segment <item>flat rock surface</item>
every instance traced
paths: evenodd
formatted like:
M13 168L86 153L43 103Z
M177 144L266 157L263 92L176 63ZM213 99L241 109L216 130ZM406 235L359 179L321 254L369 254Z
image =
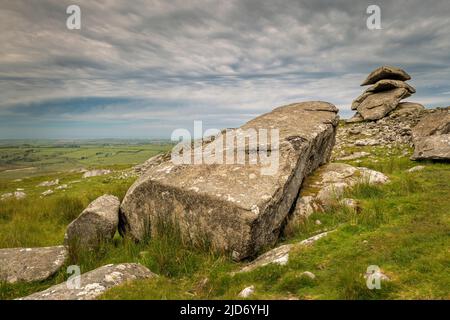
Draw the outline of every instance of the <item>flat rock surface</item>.
M289 255L292 249L304 246L310 246L320 239L328 235L331 231L326 231L328 232L323 232L311 237L301 241L297 243L283 245L275 248L265 253L258 257L253 261L241 269L239 272L248 272L253 270L257 268L265 266L269 264L273 264L286 265L289 260Z
M4 280L8 283L41 281L47 279L56 273L63 265L67 256L67 249L63 246L56 246L52 247L20 248L14 248L0 249L0 280Z
M121 206L121 232L137 240L143 239L146 234L156 232L159 219L171 221L177 224L183 237L192 241L208 239L215 249L232 252L235 259L239 260L252 255L264 246L271 245L277 240L281 226L297 196L302 180L318 166L328 161L334 143L335 131L338 121L337 110L334 105L324 102L303 102L277 108L270 112L252 120L240 128L240 130L279 129L279 148L270 152L279 152L278 168L271 174L262 174L262 169L267 168L268 164L249 164L211 164L175 165L170 160L162 161L149 168L128 191ZM245 150L249 155L257 151L253 150ZM212 144L222 140L222 134Z
M410 96L411 94L407 89L403 88L392 89L392 90L375 93L368 96L361 102L357 108L358 113L366 120L376 120L380 119L384 117L390 112L395 109L401 100Z
M384 79L388 79L406 81L411 79L410 75L408 74L403 70L399 68L391 66L383 66L378 68L371 72L361 85L362 86L373 84L374 84L380 80Z
M406 89L410 92L409 93L413 94L417 91L414 88L405 82L398 80L397 80L384 79L377 82L367 89L366 91L375 93L377 92L386 91L398 88L402 88Z
M94 270L85 273L80 276L79 288L76 288L75 281L70 281L70 286L65 282L51 287L43 291L35 293L19 300L93 300L112 287L117 286L131 280L146 279L156 277L156 275L142 265L133 263L124 263L115 265L112 264L103 266Z

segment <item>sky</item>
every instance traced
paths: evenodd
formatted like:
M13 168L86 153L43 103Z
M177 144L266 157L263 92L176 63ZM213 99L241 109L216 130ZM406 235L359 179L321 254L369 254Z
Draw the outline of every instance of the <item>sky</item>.
M169 138L174 129L183 128L192 131L194 120L203 121L204 129L237 127L256 116L288 103L315 100L329 101L338 107L343 118L351 116L350 103L365 89L359 85L374 68L385 64L404 68L412 77L410 83L418 92L406 100L432 107L450 105L450 0L425 1L407 0L388 1L256 0L185 0L175 1L107 0L103 1L29 0L1 0L0 8L0 139L31 138L77 139L84 138ZM81 30L68 30L66 8L74 3L81 8ZM366 9L373 3L381 8L381 30L368 30Z

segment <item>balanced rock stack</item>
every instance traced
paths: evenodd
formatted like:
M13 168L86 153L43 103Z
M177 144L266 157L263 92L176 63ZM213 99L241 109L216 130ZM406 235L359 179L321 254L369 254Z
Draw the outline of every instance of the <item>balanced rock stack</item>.
M351 109L357 111L355 115L350 119L346 121L350 123L373 120L378 120L384 117L403 104L399 102L417 92L416 90L404 81L412 79L404 70L390 66L382 66L371 72L361 86L372 85L367 89L357 98L352 103Z

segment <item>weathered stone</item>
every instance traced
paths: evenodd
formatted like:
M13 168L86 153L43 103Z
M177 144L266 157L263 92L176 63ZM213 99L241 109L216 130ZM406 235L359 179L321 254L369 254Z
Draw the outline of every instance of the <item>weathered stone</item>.
M79 277L80 285L78 289L74 281L68 286L66 282L53 286L43 291L35 293L19 300L91 300L95 299L109 289L124 283L128 281L144 279L149 279L157 276L142 265L133 263L125 263L116 265L110 264L83 274Z
M16 192L6 193L2 195L1 194L0 200L4 200L12 198L14 198L18 200L22 200L22 199L26 198L26 193L25 193L22 191L14 191Z
M111 173L111 170L105 169L96 169L98 170L93 170L85 172L82 177L85 178L87 178L99 176L106 175Z
M48 190L47 190L41 193L42 196L47 196L53 194L54 192L54 191L50 189Z
M377 120L382 118L390 112L395 109L401 100L410 96L412 94L406 89L402 88L392 89L392 90L375 93L368 96L361 103L357 108L358 113L366 120Z
M362 151L363 152L355 152L349 155L343 157L337 158L337 160L344 161L354 160L366 157L370 155L370 154L371 153Z
M380 80L384 79L388 79L406 81L411 79L410 75L409 75L403 70L402 69L390 66L383 66L378 68L371 72L361 85L362 86L374 84Z
M121 206L121 233L140 241L147 234L156 234L159 219L175 223L180 229L182 237L194 242L208 240L215 249L222 251L233 252L233 257L239 260L253 255L265 246L274 244L278 238L281 227L298 193L302 180L318 166L328 161L334 141L335 131L338 121L335 106L325 102L304 102L277 108L271 112L252 120L234 132L239 131L279 128L279 148L271 151L279 154L278 170L274 171L272 175L263 175L261 170L268 166L259 162L255 164L210 164L176 165L167 160L150 167L135 183L128 191ZM219 143L222 137L231 134L227 133L218 136L211 144ZM253 150L246 150L248 154L257 152ZM235 145L232 152L236 153L237 149Z
M90 247L94 247L103 242L112 239L117 230L119 219L119 212L120 202L117 197L110 195L103 195L90 203L88 207L80 214L78 218L71 222L67 228L65 236L65 243L70 246Z
M316 170L314 174L305 179L303 186L293 212L289 218L287 229L290 230L295 229L293 225L306 218L313 212L322 211L326 209L339 204L346 205L341 199L346 189L350 188L358 183L379 184L383 184L389 181L388 177L381 173L364 167L355 167L347 164L339 163L329 163ZM302 200L307 196L307 201Z
M364 121L364 119L358 112L351 118L346 120L346 123L356 123Z
M63 246L57 246L53 247L19 248L14 248L0 249L0 281L5 281L9 283L41 281L47 279L56 273L63 265L67 256L67 249Z
M389 117L398 118L396 117L413 116L418 116L425 110L424 106L418 103L408 102L402 102L398 104L398 105L389 115Z
M423 117L421 121L412 130L414 148L414 152L411 158L413 160L422 160L426 159L441 160L450 160L450 107L441 109L437 109Z
M306 271L304 272L300 275L308 278L310 279L313 280L316 278L315 274L313 274L313 273L309 271Z
M420 166L415 166L407 170L408 173L416 172L421 171L425 169L425 166L422 166L418 165Z
M267 252L258 257L253 261L249 264L242 268L239 272L248 272L260 267L262 267L271 264L286 265L289 260L289 255L292 249L301 247L310 246L320 239L328 235L331 231L326 232L321 233L301 241L298 243L282 245Z
M352 110L356 110L363 101L370 96L376 93L385 91L389 91L394 89L403 88L408 91L410 95L416 93L416 90L408 84L402 81L385 79L386 80L381 80L376 83L363 92L360 96L353 101L351 107Z
M376 139L370 138L368 139L360 139L355 141L354 145L357 146L373 146L380 145L380 141Z
M59 179L54 179L56 180L49 181L45 181L39 184L38 183L38 187L48 187L56 185L60 184L59 183Z
M383 91L388 91L393 89L402 88L406 89L410 94L414 94L416 91L414 88L407 83L399 80L396 80L384 79L377 82L367 89L366 91L370 93L375 93Z
M255 289L253 285L248 287L247 287L242 290L238 295L238 297L243 298L247 298L251 296L254 293Z

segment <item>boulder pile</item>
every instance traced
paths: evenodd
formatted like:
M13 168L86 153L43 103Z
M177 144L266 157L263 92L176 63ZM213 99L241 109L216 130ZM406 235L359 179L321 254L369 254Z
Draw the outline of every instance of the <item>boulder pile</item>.
M410 75L403 70L392 66L382 66L371 72L360 86L372 85L367 89L357 98L352 103L351 109L356 110L356 114L346 122L351 122L372 121L382 119L397 108L402 100L410 96L416 92L415 89L405 82L411 79ZM414 109L418 106L412 105L402 106L402 109ZM420 104L418 108L424 108Z

